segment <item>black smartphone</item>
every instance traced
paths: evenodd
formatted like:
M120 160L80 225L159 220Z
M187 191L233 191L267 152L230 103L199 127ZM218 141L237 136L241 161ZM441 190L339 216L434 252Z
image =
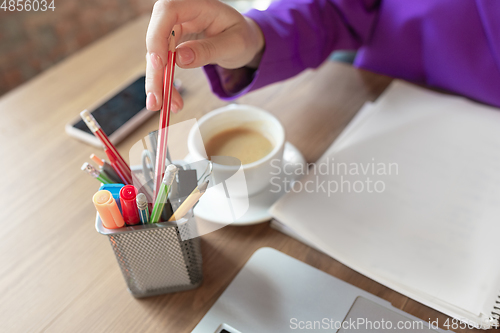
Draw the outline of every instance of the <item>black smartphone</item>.
M145 107L146 103L145 86L145 76L136 78L113 91L100 101L95 103L95 107L89 107L88 109L97 121L112 143L116 144L155 113L147 110ZM82 119L79 117L72 122L66 125L65 129L67 134L98 147L102 146L100 140L93 135Z

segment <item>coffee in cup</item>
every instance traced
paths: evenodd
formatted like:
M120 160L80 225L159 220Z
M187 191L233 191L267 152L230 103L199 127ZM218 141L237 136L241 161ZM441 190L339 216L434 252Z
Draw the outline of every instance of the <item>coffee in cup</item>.
M204 140L206 152L208 157L215 156L229 156L237 158L243 164L249 164L263 158L271 152L273 148L271 141L262 133L254 129L246 127L237 127L228 129L216 134L207 140Z
M192 159L196 161L210 158L213 162L213 171L212 175L215 183L225 183L230 195L237 197L252 195L260 192L268 186L272 178L276 176L276 169L280 167L283 154L285 139L285 133L282 125L273 115L261 109L246 105L230 105L210 112L198 120L198 125L191 129L188 140L188 148ZM243 183L235 180L238 175L238 169L244 172ZM235 181L231 183L227 182L231 177ZM202 140L197 139L201 135Z

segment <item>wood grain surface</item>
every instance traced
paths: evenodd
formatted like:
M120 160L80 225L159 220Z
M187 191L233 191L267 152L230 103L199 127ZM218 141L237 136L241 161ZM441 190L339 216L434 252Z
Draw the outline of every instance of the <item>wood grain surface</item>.
M325 255L269 227L269 223L243 227L229 226L201 237L204 265L204 281L200 289L138 300L129 294L107 238L97 233L94 227L95 209L90 199L98 188L98 184L79 169L93 151L104 158L104 152L65 135L64 126L84 109L127 80L143 72L145 68L145 34L149 18L142 17L93 44L0 99L0 155L2 159L0 170L2 189L0 196L1 225L0 232L0 332L189 332L197 324L253 253L260 247L272 247L391 302L396 307L425 320L437 320L443 324L447 317L363 276ZM366 101L373 101L390 84L390 78L356 69L344 64L328 62L315 71L308 71L288 81L270 86L241 98L237 102L261 107L275 114L285 127L287 139L301 151L310 163L318 159ZM177 70L176 77L182 80L186 90L184 110L171 118L172 123L199 117L214 109L227 104L213 95L201 69L191 70ZM125 156L134 143L158 127L158 113L117 146Z

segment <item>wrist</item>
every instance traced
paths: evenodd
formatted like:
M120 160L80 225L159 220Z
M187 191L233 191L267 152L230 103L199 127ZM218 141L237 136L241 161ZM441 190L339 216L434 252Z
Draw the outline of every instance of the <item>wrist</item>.
M265 47L265 41L263 33L258 24L250 18L245 16L245 20L246 20L250 30L252 38L251 39L252 43L250 49L254 55L251 61L244 66L254 69L258 69Z

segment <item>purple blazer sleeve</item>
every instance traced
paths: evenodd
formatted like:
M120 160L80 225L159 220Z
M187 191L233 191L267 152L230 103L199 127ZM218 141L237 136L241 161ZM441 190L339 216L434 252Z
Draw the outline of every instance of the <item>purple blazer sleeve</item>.
M282 0L277 2L273 2L266 11L252 10L245 14L256 22L260 27L264 35L266 46L258 69L254 72L249 84L242 90L232 95L225 91L215 65L208 65L204 67L205 72L209 79L214 93L222 99L233 99L249 92L278 81L284 80L293 76L308 68L316 68L328 57L333 50L356 50L368 39L377 16L380 0Z
M205 67L214 92L222 98L230 99L277 81L286 79L305 69L318 67L334 49L358 49L354 65L363 69L457 93L491 105L500 106L500 0L423 0L413 1L391 0L282 0L272 4L268 10L263 12L252 10L247 15L256 21L264 33L266 45L261 63L257 71L245 73L242 78L239 92L232 96L223 90L215 65ZM229 78L237 78L231 70ZM228 71L221 71L227 76Z

